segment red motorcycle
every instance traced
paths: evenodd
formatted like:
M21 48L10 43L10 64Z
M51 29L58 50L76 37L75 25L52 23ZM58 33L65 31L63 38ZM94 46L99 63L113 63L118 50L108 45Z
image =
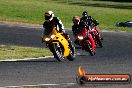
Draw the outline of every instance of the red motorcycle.
M91 35L89 30L85 28L82 28L82 30L76 37L77 40L79 44L82 48L82 50L85 50L89 52L92 57L95 53L95 47L96 47L93 37L92 39L92 35Z
M94 40L96 45L100 45L98 46L102 48L103 46L101 41L102 37L101 39L100 34L98 28L96 26L92 26L92 33L91 31L92 35L92 36Z

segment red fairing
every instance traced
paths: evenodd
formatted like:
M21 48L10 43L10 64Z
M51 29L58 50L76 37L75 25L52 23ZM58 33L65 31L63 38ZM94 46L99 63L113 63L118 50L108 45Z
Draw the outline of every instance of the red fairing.
M92 52L94 52L94 48L96 47L94 40L91 34L90 33L88 37L91 39L86 41L89 42L93 43L92 44Z
M87 38L87 39L83 41L88 42L86 43L89 44L92 46L91 49L94 54L94 51L96 46L93 38L91 34L90 33L89 29L83 28L82 27L82 32L77 35L80 35L84 37L82 38ZM86 47L82 44L81 43L82 47L82 50L86 50ZM83 43L85 42L81 42Z
M95 26L93 27L94 31L94 34L99 34L99 29Z
M96 46L98 43L99 47L103 47L101 40L102 39L99 32L101 30L96 26L91 26L92 30L94 34L94 35L91 36L94 38L94 39Z

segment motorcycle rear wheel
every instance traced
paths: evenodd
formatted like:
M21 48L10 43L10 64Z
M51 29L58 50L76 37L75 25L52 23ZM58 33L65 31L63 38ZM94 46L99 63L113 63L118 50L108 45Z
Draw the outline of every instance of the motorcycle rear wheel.
M70 52L68 56L67 55L67 59L70 61L73 61L75 58L75 54L74 50L75 52L75 48L72 44L68 47L70 47Z
M103 46L101 40L102 39L98 36L100 35L95 35L95 36L97 43L101 49Z

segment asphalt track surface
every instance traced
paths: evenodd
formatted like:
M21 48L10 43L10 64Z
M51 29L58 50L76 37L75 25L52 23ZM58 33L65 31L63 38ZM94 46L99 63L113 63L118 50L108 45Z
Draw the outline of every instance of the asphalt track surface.
M76 58L73 62L68 62L70 61L66 60L62 62L58 62L56 59L52 58L47 58L28 61L19 61L7 62L9 61L4 62L0 62L0 87L10 86L31 85L37 85L42 84L47 85L42 87L43 88L49 88L47 87L54 88L132 88L132 83L126 84L87 84L84 86L77 85L76 82L77 69L80 64L84 69L85 69L88 74L128 74L132 75L132 33L120 32L102 32L103 38L104 36L103 44L104 48L96 48L96 54L95 56L91 56L86 52L76 48L76 52L79 53ZM18 45L25 46L40 47L44 47L44 46L41 42L40 38L41 34L41 26L40 28L30 27L22 27L10 25L0 25L0 44L9 45ZM70 31L67 32L70 34L71 39L73 38Z

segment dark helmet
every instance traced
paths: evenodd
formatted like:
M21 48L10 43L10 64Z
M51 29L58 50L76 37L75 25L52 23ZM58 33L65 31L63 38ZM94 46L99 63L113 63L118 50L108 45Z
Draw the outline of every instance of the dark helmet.
M83 17L87 17L88 16L88 12L84 11L82 14Z
M53 19L54 15L52 11L47 11L47 13L46 11L44 15L45 17L46 22L47 21L51 21Z
M74 24L79 24L80 20L80 17L78 16L74 16L72 20Z

